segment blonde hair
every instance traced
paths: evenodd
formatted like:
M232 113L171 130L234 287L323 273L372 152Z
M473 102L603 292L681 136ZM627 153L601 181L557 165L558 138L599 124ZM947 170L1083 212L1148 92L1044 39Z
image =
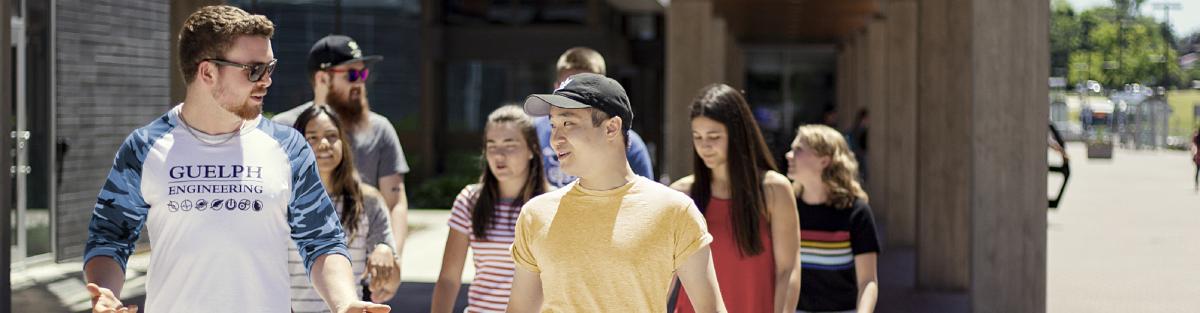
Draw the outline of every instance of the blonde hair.
M604 60L600 53L590 48L584 47L573 47L564 52L559 58L557 62L556 69L559 74L569 70L577 70L602 75L606 75L606 65Z
M273 23L263 15L252 15L238 8L225 5L203 7L190 15L184 23L179 35L178 50L178 56L180 68L186 83L191 83L194 79L198 70L198 65L206 59L217 58L223 58L223 54L229 50L237 38L241 36L260 36L268 38L272 37L275 29Z
M852 207L856 200L868 201L868 196L856 179L858 175L858 164L854 155L841 133L834 129L824 125L801 125L797 131L796 140L818 157L829 157L830 163L822 170L821 179L827 189L828 195L827 203L836 208L842 209ZM796 190L803 190L801 186Z

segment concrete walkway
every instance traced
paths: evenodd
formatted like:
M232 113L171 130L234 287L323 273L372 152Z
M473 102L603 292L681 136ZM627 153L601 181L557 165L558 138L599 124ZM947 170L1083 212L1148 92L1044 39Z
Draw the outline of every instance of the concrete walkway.
M1187 151L1152 151L1116 150L1112 160L1088 160L1081 144L1068 147L1073 159L1071 179L1061 208L1048 214L1048 312L1200 312L1200 195L1193 188L1193 166Z

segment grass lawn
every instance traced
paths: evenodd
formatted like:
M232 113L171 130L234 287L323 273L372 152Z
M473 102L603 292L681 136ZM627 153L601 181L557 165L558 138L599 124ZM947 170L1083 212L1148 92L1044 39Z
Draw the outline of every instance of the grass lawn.
M1200 90L1177 90L1168 93L1168 101L1173 111L1169 121L1170 133L1171 136L1182 136L1187 137L1191 135L1195 128L1193 105L1200 105Z

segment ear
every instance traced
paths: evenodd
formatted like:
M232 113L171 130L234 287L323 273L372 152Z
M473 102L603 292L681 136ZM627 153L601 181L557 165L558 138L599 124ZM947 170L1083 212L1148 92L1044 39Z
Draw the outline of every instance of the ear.
M319 71L316 73L317 77L316 78L319 84L324 85L328 85L330 82L331 78L328 72L323 71Z
M826 156L822 157L821 156L820 161L822 170L826 168L830 165L832 157Z
M211 62L201 62L198 66L196 76L197 74L197 80L207 85L211 86L216 84L219 75L218 66Z
M622 124L623 122L621 117L617 116L606 121L604 125L605 129L605 135L610 138L619 141L620 139L622 128Z

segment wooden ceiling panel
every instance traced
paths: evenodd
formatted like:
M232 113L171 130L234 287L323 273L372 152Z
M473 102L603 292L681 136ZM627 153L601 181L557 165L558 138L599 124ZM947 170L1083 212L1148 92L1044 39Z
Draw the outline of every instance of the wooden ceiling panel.
M715 0L715 14L724 18L733 32L743 40L759 42L801 42L834 43L850 33L863 27L878 14L879 9L878 0Z

